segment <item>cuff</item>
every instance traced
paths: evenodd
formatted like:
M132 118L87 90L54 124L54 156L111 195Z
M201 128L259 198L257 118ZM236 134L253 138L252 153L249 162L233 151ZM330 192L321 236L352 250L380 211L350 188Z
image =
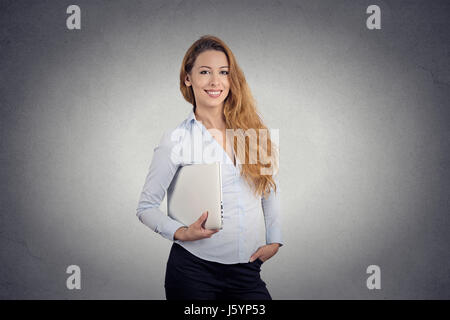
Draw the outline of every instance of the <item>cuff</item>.
M282 238L281 230L278 228L273 228L271 229L266 231L266 244L277 243L281 244L280 245L280 247L284 245L284 242Z
M177 230L181 227L184 227L185 225L176 220L172 219L168 220L167 220L162 227L159 233L165 238L169 240L174 241L174 235Z

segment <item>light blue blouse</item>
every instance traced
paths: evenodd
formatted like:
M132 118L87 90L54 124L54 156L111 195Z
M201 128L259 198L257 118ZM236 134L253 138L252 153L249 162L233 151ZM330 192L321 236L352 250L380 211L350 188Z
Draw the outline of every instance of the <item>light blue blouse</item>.
M277 192L272 191L267 199L255 195L246 182L240 175L241 165L237 159L235 166L227 153L201 122L196 119L192 110L188 117L175 128L164 133L158 145L154 150L153 157L139 201L136 215L142 223L165 238L177 243L199 258L224 264L247 263L254 252L261 246L272 243L283 245L281 228L280 187L277 174L273 175L277 186ZM195 163L209 163L220 161L222 170L223 218L223 228L209 238L192 241L186 241L174 240L173 236L176 230L184 225L170 217L160 209L160 205L172 180L179 166ZM191 153L186 151L199 150L198 145L204 150L208 150L209 157L199 156L195 151ZM194 145L198 148L191 149Z

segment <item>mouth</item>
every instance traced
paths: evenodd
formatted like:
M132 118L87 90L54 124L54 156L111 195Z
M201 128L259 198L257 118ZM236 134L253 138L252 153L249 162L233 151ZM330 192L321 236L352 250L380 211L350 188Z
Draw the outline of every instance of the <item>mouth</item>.
M205 90L206 93L212 98L216 98L220 96L222 92L222 90Z

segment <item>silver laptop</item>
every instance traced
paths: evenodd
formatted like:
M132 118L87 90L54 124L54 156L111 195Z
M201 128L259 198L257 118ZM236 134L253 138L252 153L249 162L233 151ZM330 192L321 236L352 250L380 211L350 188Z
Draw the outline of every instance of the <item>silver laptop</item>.
M203 212L208 211L208 217L205 223L205 229L222 229L223 215L222 190L222 186L221 165L219 161L211 164L192 164L180 167L174 176L172 181L167 190L167 211L169 216L187 226L193 223L200 217Z

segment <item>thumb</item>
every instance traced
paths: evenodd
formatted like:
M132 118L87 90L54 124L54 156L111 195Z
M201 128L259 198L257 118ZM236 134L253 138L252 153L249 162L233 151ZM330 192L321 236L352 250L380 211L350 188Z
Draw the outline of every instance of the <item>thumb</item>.
M259 250L260 252L259 248L250 258L249 262L252 262L256 260L259 256Z
M203 212L202 214L197 221L197 224L202 225L202 223L206 220L208 215L208 211Z

